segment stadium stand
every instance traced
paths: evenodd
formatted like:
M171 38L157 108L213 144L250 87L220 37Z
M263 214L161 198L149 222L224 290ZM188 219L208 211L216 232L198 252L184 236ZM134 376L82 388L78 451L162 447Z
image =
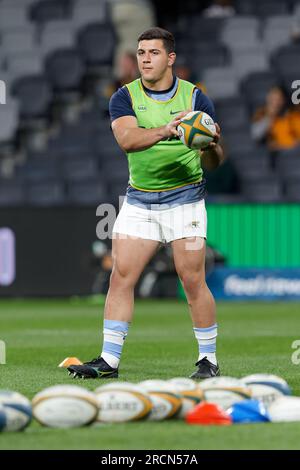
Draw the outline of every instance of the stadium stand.
M126 158L114 140L108 121L108 100L103 93L113 75L114 65L121 34L128 34L128 24L121 25L121 17L117 17L113 0L1 0L0 5L0 35L1 39L0 78L5 81L9 99L5 109L0 106L0 205L23 203L37 205L40 197L41 205L80 204L87 205L109 197L116 202L118 194L124 194L128 177ZM217 118L222 130L223 140L229 163L239 181L239 185L227 184L228 197L245 198L254 201L277 201L282 198L299 200L296 189L299 173L300 150L296 147L293 159L281 154L270 156L263 144L259 146L252 139L250 130L253 111L264 103L268 91L273 85L282 84L289 90L294 79L300 79L300 45L293 39L292 30L300 3L293 0L263 0L258 3L248 0L237 0L233 2L236 14L227 18L204 18L200 10L191 15L192 7L165 26L176 32L177 51L186 61L194 76L206 86L208 95L215 101ZM8 156L12 159L14 170L10 181L5 180L1 161ZM39 141L22 138L23 133L43 131L43 147ZM151 18L149 3L144 2L146 18ZM24 182L31 181L28 191L24 191ZM42 196L42 188L47 189L48 196ZM62 112L71 106L72 113ZM222 194L226 200L226 193L221 188ZM132 0L130 7L138 0Z

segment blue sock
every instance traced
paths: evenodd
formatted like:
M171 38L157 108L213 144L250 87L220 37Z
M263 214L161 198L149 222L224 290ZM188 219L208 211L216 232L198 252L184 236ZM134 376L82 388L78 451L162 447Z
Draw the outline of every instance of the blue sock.
M104 323L103 334L104 335L103 346L101 356L110 366L114 368L118 368L121 356L123 345L129 328L129 324L128 322L113 320L108 320L104 319Z
M217 327L217 323L207 328L193 328L196 339L198 343L199 349L199 355L198 360L202 359L206 356L209 361L216 365L217 364L216 353L216 349Z

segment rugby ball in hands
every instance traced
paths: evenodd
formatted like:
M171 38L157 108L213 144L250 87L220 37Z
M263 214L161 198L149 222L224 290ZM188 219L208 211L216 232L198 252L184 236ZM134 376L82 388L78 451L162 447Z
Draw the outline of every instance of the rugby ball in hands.
M216 132L216 128L215 124L213 120L207 113L200 111L192 111L182 118L180 123L177 128L179 135L180 140L188 147L195 150L199 150L205 147L214 140L214 136Z
M99 407L99 412L97 418L97 422L110 423L118 423L136 421L146 418L152 410L152 402L148 394L143 389L132 383L126 382L113 382L115 383L106 384L97 388L95 391L98 401Z
M3 427L3 431L13 431L11 432L21 431L27 427L31 421L32 417L32 411L31 402L24 396L18 392L12 391L0 390L0 404L3 407L5 415L5 424ZM1 423L0 426L1 429Z
M90 424L96 419L99 410L98 401L96 395L82 387L74 385L57 385L52 387L47 388L35 395L32 401L33 411L33 417L43 425L54 428L69 428L78 427Z

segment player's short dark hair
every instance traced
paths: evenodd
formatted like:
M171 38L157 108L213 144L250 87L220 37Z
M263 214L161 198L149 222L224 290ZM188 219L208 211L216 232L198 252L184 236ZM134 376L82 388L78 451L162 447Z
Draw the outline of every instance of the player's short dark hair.
M159 27L154 27L147 30L140 35L138 39L138 42L143 40L160 39L163 41L164 47L166 50L168 54L175 51L175 41L174 37L172 33L166 30Z

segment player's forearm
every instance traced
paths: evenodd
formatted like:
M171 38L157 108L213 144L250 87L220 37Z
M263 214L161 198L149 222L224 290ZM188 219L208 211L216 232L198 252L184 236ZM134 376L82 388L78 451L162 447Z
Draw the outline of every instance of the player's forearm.
M145 150L151 147L161 140L166 140L168 137L166 129L166 126L161 126L163 127L147 129L141 128L130 128L125 130L119 143L125 152L135 152Z
M224 153L222 147L218 144L212 148L208 150L202 151L199 152L201 159L201 163L203 167L204 168L210 171L216 169L223 162L224 158Z

